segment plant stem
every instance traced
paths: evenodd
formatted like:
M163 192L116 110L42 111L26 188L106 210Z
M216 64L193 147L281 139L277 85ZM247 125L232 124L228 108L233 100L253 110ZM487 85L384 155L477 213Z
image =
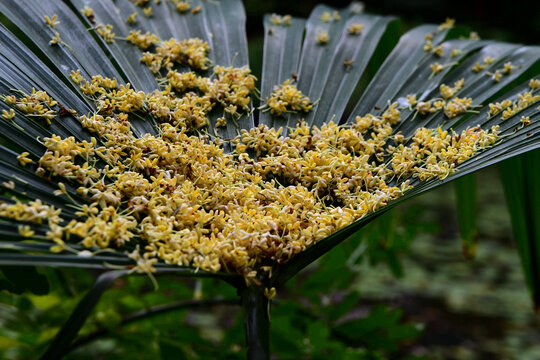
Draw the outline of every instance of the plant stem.
M40 360L47 360L60 359L69 347L72 341L77 335L87 318L98 302L101 296L110 286L115 280L122 276L127 274L128 270L119 270L115 271L109 271L104 273L99 276L90 290L79 302L66 322L57 334L45 354L41 356Z
M217 305L239 305L238 299L231 299L215 298L213 299L191 300L185 300L169 304L159 305L138 311L134 313L125 316L120 322L119 326L123 326L139 320L143 320L158 315L173 311L181 310L187 308L191 309L205 307L211 307ZM78 339L72 343L68 350L70 352L81 346L85 345L107 334L111 333L110 329L104 328L99 328L99 329L85 336Z
M255 286L249 286L240 291L245 318L244 321L246 334L247 356L247 360L270 360L270 351L269 328L270 324L269 317L269 299L265 296L263 287Z

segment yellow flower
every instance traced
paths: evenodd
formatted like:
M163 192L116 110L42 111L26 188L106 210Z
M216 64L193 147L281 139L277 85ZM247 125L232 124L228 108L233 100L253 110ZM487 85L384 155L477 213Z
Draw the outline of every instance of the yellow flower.
M330 39L329 36L328 32L324 31L319 31L316 35L316 40L318 44L324 45L324 44L328 43L329 39Z

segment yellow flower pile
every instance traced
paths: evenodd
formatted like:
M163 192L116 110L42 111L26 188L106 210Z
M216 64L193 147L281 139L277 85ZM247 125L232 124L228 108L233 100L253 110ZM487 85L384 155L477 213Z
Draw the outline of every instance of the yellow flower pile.
M297 89L295 85L288 79L283 84L276 86L266 101L265 108L269 109L271 114L278 116L282 115L288 111L299 111L308 112L313 108L313 104L308 97L304 95L301 91Z

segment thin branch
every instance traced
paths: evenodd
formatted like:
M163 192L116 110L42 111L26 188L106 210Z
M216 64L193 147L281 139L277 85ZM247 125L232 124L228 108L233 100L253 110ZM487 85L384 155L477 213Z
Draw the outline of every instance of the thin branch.
M73 340L77 335L80 329L104 292L108 289L113 282L120 277L127 274L128 270L120 270L118 271L111 271L104 273L99 276L90 290L77 305L66 322L57 334L55 338L45 353L40 359L42 360L59 359L66 351Z
M187 308L196 308L209 307L217 305L239 305L239 301L235 299L212 298L214 299L194 300L185 300L163 305L159 305L138 311L123 317L119 325L120 326L124 326L135 321L142 320L161 314ZM103 336L112 331L110 329L103 327L74 341L67 351L66 354Z

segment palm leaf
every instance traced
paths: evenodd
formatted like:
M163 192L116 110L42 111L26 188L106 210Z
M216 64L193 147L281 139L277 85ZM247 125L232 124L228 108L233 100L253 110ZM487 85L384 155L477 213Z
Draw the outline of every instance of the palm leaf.
M460 178L455 181L455 188L457 207L458 220L464 255L468 258L472 258L475 256L477 244L477 217L476 194L476 178L474 173Z
M511 217L514 235L528 287L531 293L537 313L540 307L540 231L539 227L540 211L539 207L540 199L540 192L537 185L539 180L539 167L540 153L539 149L505 161L500 164L501 174Z
M302 47L303 29L306 21L302 19L292 18L290 24L272 24L272 16L266 15L264 18L264 34L265 38L264 42L262 75L261 82L261 99L265 99L269 97L275 85L280 84L294 76L298 73L298 65ZM279 127L276 121L286 125L286 119L272 117L269 112L260 111L258 120L260 124L265 124L271 127Z
M425 42L425 34L434 33L438 26L432 25L424 25L413 29L408 32L401 37L398 43L389 55L364 92L351 114L363 114L375 111L384 108L387 104L388 99L395 98L398 91L410 77L412 72L417 68L421 60L428 56L423 49ZM433 43L436 47L442 42L448 31L441 31L434 36ZM353 121L353 117L348 121Z
M157 85L146 67L139 63L136 55L138 50L118 40L110 45L87 29L91 24L77 12L84 4L81 0L68 3L37 3L7 1L0 5L4 26L0 34L9 45L9 53L3 53L1 73L5 92L13 87L27 91L34 87L48 91L66 105L82 112L91 112L92 104L69 82L68 73L75 68L90 76L98 73L128 81L139 89L149 90ZM329 22L320 21L322 14L336 10L322 5L314 10L308 20L292 19L290 27L271 24L270 17L265 18L265 52L261 95L264 99L271 90L293 74L298 74L298 88L312 98L321 100L305 118L311 124L321 124L334 116L341 119L355 87L392 18L365 15L357 11L354 5L338 11L339 18ZM529 69L539 58L539 48L470 40L445 40L449 35L448 30L438 30L435 26L427 25L412 30L403 36L366 89L347 121L367 112L381 112L389 101L400 101L405 95L416 94L420 100L434 95L443 81L449 83L466 75L467 81L459 95L473 97L479 106L493 98ZM185 16L174 11L169 3L153 7L154 17L145 17L140 9L127 1L118 2L104 1L93 6L97 23L113 23L119 37L126 37L131 29L125 22L125 14L139 12L140 23L136 28L154 32L163 38L181 35L200 36L211 44L214 64L247 66L246 36L243 30L245 14L238 0L205 4L201 16ZM537 136L527 136L524 130L519 130L492 149L461 165L460 171L444 180L422 183L394 204L506 157L537 147ZM38 157L43 148L32 140L39 136L57 134L89 138L78 122L70 118L63 122L55 122L48 128L17 116L13 123L3 122L4 133L22 138L22 145ZM49 203L65 208L65 199L58 199L50 194L55 187L29 171L22 171L15 162L16 153L9 153L10 164L2 162L4 180L15 179L16 186L12 193L31 198L44 198ZM419 120L411 110L396 130L410 135L417 127L438 125L458 129L477 124L483 125L497 123L497 116L486 121L487 109L475 116L465 115L447 122L440 113ZM485 73L470 73L471 65L487 56L498 59L485 70L493 70L507 61L519 62L518 68L495 85L488 82ZM433 33L433 46L442 46L444 53L454 49L458 55L441 60L445 70L431 77L429 65L439 58L423 50L425 33ZM56 13L63 19L58 26L70 47L47 45L53 33L38 30L43 27L43 14ZM275 126L292 125L302 114L288 114L284 121L265 113L260 113L260 122ZM309 253L321 254L344 238L340 231L317 245ZM152 120L137 122L138 133L153 132ZM348 34L347 27L357 23L365 26L359 37ZM323 46L315 41L319 31L327 31L331 41ZM501 123L503 131L508 131L517 125L518 117L513 117ZM341 231L347 234L373 218L375 214ZM231 124L221 136L230 138L236 134L237 128ZM250 115L238 128L249 128L254 123ZM290 267L296 261L306 264L305 253L290 261ZM531 108L524 111L535 119L535 110ZM233 14L239 20L234 22L227 21ZM342 64L349 59L353 65L349 67ZM526 88L525 84L515 91L514 95ZM528 132L537 126L533 123Z
M245 28L246 15L241 2L234 0L227 0L216 2L206 2L203 7L205 36L210 39L209 41L212 51L212 59L215 64L224 66L249 67L247 39ZM212 134L214 128L220 136L225 139L232 139L239 133L239 129L248 129L254 126L254 119L252 114L242 115L239 119L235 120L228 118L228 122L226 128L219 128L213 127L218 117L224 115L214 112L210 114L210 123L209 130ZM229 20L234 18L234 22Z

